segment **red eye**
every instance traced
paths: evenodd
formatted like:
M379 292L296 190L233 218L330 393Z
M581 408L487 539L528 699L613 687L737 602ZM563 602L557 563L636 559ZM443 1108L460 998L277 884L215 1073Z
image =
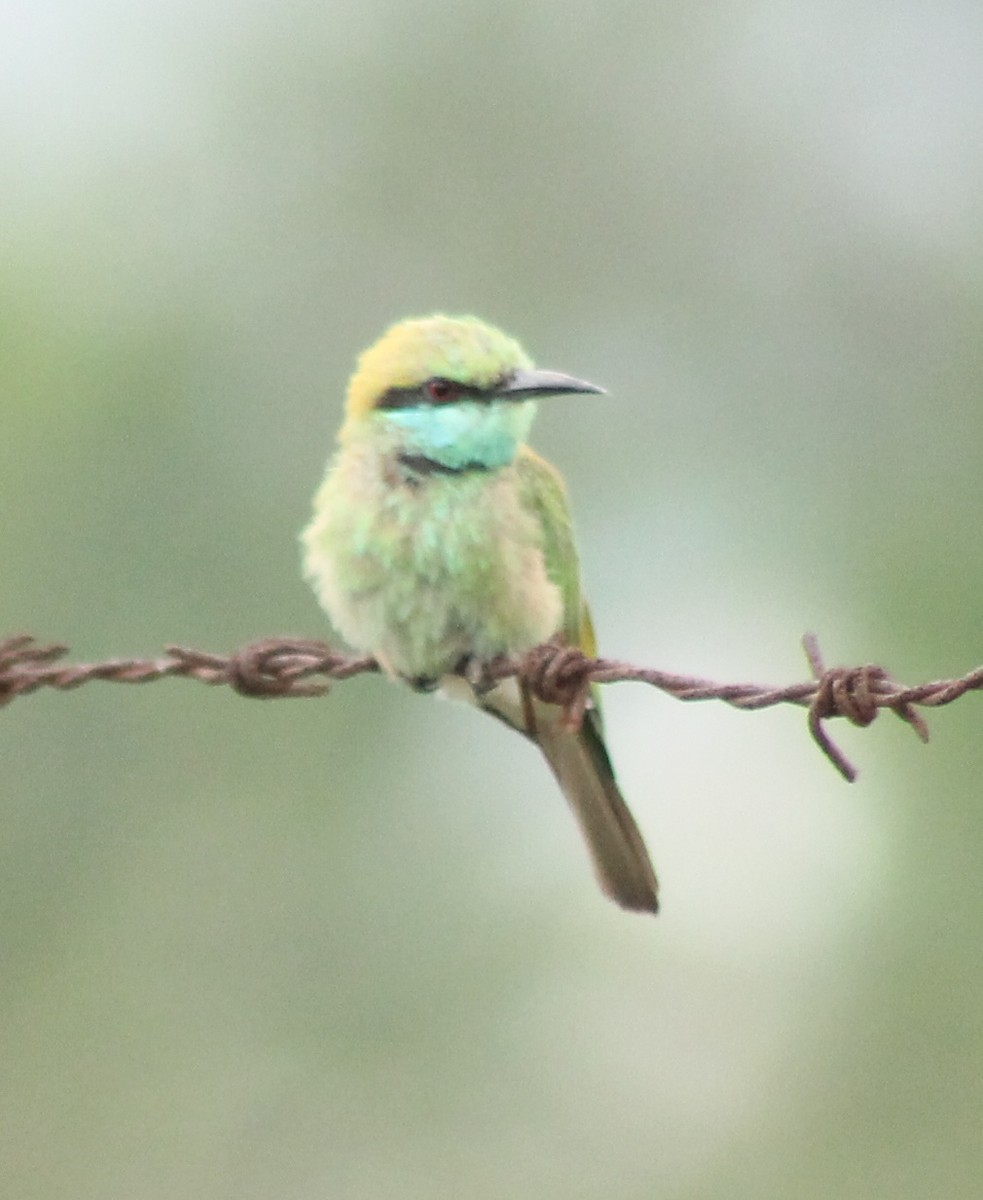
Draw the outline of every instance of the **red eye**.
M428 381L425 386L427 394L434 403L445 403L454 398L458 393L458 389L455 384L445 379L437 378Z

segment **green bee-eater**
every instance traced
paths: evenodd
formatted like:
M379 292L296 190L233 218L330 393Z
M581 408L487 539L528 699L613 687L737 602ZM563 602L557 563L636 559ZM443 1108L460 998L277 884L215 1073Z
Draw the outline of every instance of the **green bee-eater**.
M553 371L537 370L517 342L477 319L436 316L399 322L362 355L350 383L338 448L314 502L314 518L303 534L306 573L336 630L356 650L373 654L385 671L423 691L438 687L499 717L540 746L580 824L602 889L626 909L657 911L657 882L641 835L619 791L604 743L598 697L593 694L579 729L571 729L562 708L531 699L513 677L492 686L481 680L481 666L502 655L519 655L556 635L592 656L596 644L583 594L565 487L558 472L525 444L539 397L603 391L588 383Z

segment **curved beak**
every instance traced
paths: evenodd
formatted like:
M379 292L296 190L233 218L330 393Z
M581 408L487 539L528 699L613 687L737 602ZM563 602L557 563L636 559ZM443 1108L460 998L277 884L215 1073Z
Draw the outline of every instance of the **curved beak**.
M510 379L496 390L496 394L505 399L523 400L537 397L581 393L605 394L605 389L571 376L561 373L548 370L520 370L514 372Z

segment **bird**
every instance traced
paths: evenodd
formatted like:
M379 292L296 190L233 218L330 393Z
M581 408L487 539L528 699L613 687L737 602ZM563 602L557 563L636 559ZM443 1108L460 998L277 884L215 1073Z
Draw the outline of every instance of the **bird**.
M560 472L525 444L540 399L605 391L574 376L535 368L519 342L477 317L436 315L399 321L362 353L348 385L345 413L323 483L315 494L312 519L301 535L305 574L336 633L356 652L372 655L386 674L415 688L466 700L521 733L541 750L581 828L601 890L626 910L657 912L658 883L643 838L620 791L605 744L599 695L593 686L578 722L562 706L535 698L516 676L496 681L485 668L501 656L519 656L552 639L593 657L597 646L583 589L566 488Z

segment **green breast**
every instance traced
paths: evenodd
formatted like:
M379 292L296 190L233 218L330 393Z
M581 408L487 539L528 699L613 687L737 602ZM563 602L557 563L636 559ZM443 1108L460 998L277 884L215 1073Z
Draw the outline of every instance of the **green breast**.
M453 669L465 655L488 659L500 654L520 653L552 635L561 625L561 598L545 570L543 531L537 514L522 506L515 467L420 475L353 448L343 453L317 498L315 521L305 535L308 573L339 632L356 648L381 655L395 671L410 676L438 676Z

